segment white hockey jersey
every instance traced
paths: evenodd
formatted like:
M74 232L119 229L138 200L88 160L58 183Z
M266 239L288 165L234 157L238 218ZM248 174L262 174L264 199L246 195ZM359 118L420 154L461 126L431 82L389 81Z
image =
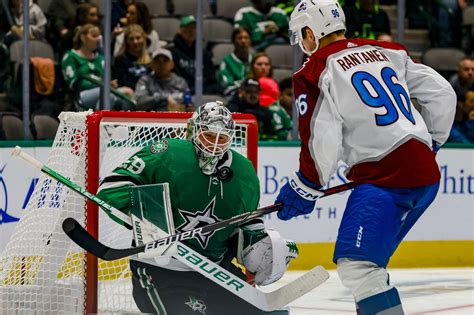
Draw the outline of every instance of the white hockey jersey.
M453 121L456 105L456 95L448 82L431 68L413 62L402 45L391 43L360 39L353 39L334 42L313 54L293 76L295 99L299 114L299 129L302 142L300 157L300 169L304 176L321 185L325 185L336 168L339 159L350 165L346 176L355 182L377 184L389 187L413 187L431 184L439 180L439 170L435 160L435 154L431 151L432 140L441 145L447 140ZM417 99L422 108L420 113L414 108L411 99Z

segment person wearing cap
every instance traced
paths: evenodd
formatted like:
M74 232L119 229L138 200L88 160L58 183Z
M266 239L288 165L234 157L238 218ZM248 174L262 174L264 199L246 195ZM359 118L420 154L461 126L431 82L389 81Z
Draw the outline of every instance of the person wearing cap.
M190 15L181 18L180 22L180 26L173 40L173 46L171 49L175 63L175 72L186 80L193 94L195 90L195 59L196 21L194 16ZM205 94L220 94L222 89L217 82L214 67L212 60L211 53L204 49L203 52L203 74L203 90Z
M286 12L280 8L276 7L274 0L252 0L252 6L243 7L236 12L234 19L234 27L245 27L251 31L251 35L252 43L257 51L263 51L268 46L274 43L286 43L287 39L288 25L289 21Z
M169 50L161 48L152 53L152 61L150 65L152 72L141 77L138 81L135 90L135 96L137 103L137 109L145 111L192 111L194 108L191 103L188 107L184 103L184 94L189 88L186 82L183 78L172 72L175 66L172 54Z
M285 128L281 123L282 120L279 112L273 111L267 107L260 106L260 84L256 79L248 78L242 82L237 94L232 97L227 106L231 112L239 112L252 114L256 117L259 124L259 138L262 140L285 140L288 133L288 131L282 130Z

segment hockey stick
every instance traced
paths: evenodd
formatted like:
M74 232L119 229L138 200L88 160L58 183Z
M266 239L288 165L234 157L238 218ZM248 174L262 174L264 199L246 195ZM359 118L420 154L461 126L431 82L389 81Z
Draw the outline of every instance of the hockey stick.
M282 204L277 204L261 208L254 211L235 216L226 220L213 223L199 228L165 237L145 244L141 246L121 249L111 248L97 241L73 218L66 218L63 222L62 226L65 233L77 244L97 257L103 260L115 260L151 250L161 246L169 245L176 242L192 238L232 224L241 224L248 221L279 210ZM130 217L89 192L40 162L30 155L22 151L21 147L16 146L11 155L20 157L38 168L47 175L56 180L97 204L108 213L121 221L131 229L132 223ZM356 185L351 182L324 190L324 197L335 194L352 188Z
M177 254L172 255L178 260L235 295L262 310L269 311L279 309L297 299L323 283L329 278L328 272L321 266L317 266L312 269L293 281L273 291L268 292L264 292L254 287L211 260L181 243L177 243Z

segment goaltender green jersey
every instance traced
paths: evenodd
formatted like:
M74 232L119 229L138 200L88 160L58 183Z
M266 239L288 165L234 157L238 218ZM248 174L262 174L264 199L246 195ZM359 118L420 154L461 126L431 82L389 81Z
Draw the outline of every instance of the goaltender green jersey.
M164 139L156 142L149 146L144 148L132 156L103 180L99 188L98 197L104 200L125 213L130 215L129 185L145 185L161 183L169 183L170 199L176 232L183 232L216 222L225 220L237 215L257 209L260 195L258 178L251 162L246 158L233 150L229 150L219 163L215 174L210 176L204 175L199 167L197 157L192 142L176 139ZM182 242L216 262L222 259L227 250L227 242L236 231L234 225L191 239ZM245 238L252 243L266 236L262 220L258 219L255 223L250 225L243 229Z

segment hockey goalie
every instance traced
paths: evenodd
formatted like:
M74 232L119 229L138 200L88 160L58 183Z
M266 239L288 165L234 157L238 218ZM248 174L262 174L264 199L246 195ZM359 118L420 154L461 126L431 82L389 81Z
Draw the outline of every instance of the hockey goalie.
M199 107L188 122L188 140L166 139L155 142L132 156L103 180L99 188L98 197L131 216L134 229L134 242L137 246L174 233L189 231L204 225L227 219L239 214L252 211L258 207L260 193L258 178L250 161L230 148L235 131L234 122L230 112L219 102L210 102ZM295 243L284 239L276 231L266 230L261 218L250 221L241 227L228 226L167 247L163 247L132 257L130 264L133 277L133 297L141 312L161 314L222 314L269 314L250 304L240 292L242 282L249 279L259 285L266 285L275 282L282 277L290 261L297 257L298 251ZM235 264L236 259L238 264L245 267L247 275Z

